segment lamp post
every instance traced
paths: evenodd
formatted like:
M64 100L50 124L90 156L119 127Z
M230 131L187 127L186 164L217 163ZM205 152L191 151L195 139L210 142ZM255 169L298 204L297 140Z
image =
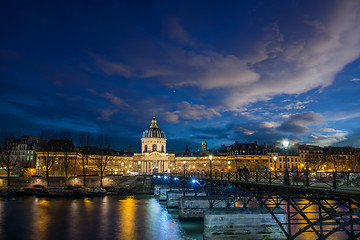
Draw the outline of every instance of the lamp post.
M212 179L212 160L213 156L211 155L209 156L210 164L210 179Z
M186 161L183 161L184 165L184 177L185 175L186 165Z
M277 172L276 163L277 157L275 154L273 157L274 162L275 176L276 178L277 176Z
M290 183L289 175L288 164L287 159L287 155L286 151L288 146L289 146L289 142L286 140L285 139L282 143L285 150L285 164L284 179L284 185L289 185Z

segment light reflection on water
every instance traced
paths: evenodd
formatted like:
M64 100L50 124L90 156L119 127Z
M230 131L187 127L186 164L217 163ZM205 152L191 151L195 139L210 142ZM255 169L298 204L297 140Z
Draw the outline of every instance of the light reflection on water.
M40 240L51 239L55 240L60 239L83 240L98 239L138 239L161 240L202 239L202 221L180 223L177 218L177 210L167 210L164 205L160 204L158 200L154 199L150 196L123 197L107 197L76 199L41 199L30 197L25 197L13 199L0 198L0 239L9 239Z
M203 238L202 233L203 225L202 221L178 221L178 209L166 209L164 202L160 202L150 196L123 197L107 196L107 197L71 199L40 199L31 197L27 197L12 199L0 198L0 239L41 240L51 239L55 240L66 239L76 240L109 239L121 239L178 240L184 239L199 240ZM315 233L306 233L296 238L301 240L316 239ZM345 234L340 232L331 236L329 239L344 239ZM318 218L317 213L307 213L307 217L312 218ZM311 206L308 211L317 212L316 206ZM292 228L293 233L297 231L299 227L304 227L299 225ZM301 203L305 204L307 203L304 199ZM333 226L325 226L330 228Z

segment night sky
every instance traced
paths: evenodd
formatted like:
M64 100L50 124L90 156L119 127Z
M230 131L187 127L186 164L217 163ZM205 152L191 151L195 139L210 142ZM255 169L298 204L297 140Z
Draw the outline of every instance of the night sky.
M324 145L360 147L360 1L301 0L253 1L41 1L5 1L0 2L0 129L2 134L11 133L18 137L23 134L39 136L45 129L67 129L111 136L114 140L114 147L119 150L130 146L139 151L142 132L149 127L153 116L157 118L159 127L166 133L169 150L184 151L187 143L192 151L200 150L200 140L207 140L209 148L218 148L222 144L231 145L235 140L271 144L285 138L301 143Z

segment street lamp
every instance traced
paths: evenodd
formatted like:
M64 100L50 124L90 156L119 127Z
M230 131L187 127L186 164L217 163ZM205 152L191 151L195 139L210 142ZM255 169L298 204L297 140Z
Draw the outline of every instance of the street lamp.
M275 173L275 177L277 177L277 172L276 163L277 157L275 154L273 157L274 163Z
M276 172L277 167L276 169L276 164L277 156L275 154L273 157L274 163L274 167Z
M209 156L210 162L210 179L212 179L212 160L213 156L211 155Z
M283 146L285 150L285 164L284 179L284 185L289 185L290 181L289 176L288 164L287 160L287 156L286 152L287 148L289 145L289 141L285 140L283 141L282 142Z
M186 161L183 161L184 165L184 175L185 177L186 165Z

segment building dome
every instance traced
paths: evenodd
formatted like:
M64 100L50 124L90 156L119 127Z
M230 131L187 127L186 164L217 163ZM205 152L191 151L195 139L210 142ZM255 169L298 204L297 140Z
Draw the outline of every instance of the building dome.
M158 128L155 117L153 117L150 128L149 128L143 132L143 134L142 138L165 138L165 133L161 130Z

